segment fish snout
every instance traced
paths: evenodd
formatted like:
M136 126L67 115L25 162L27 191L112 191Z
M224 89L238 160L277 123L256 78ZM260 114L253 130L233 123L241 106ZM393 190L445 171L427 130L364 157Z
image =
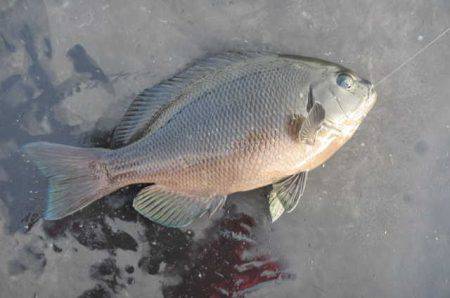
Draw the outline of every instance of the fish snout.
M365 85L367 88L367 93L366 102L367 106L370 106L370 109L376 101L377 95L374 84L369 81L370 80L365 79L361 79L361 83Z

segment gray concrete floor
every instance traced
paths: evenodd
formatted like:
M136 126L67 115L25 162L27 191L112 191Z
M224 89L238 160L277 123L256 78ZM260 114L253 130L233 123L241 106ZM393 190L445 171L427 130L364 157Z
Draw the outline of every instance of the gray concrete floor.
M162 1L137 0L133 1L0 0L0 297L150 297L202 294L191 289L198 283L212 284L201 276L205 269L191 269L196 261L185 247L194 250L218 235L222 229L210 225L232 215L228 211L210 221L198 222L191 230L177 231L157 227L127 209L134 190L113 195L101 204L58 224L43 223L39 217L46 191L46 182L31 165L24 161L17 149L28 141L41 140L88 146L107 144L107 134L115 125L135 93L171 75L193 60L207 53L241 49L264 50L318 57L341 63L376 83L450 26L450 2L446 0L313 1L269 0L262 1L226 0ZM449 32L378 86L379 101L351 141L322 167L311 173L303 200L294 212L284 216L274 224L268 223L262 190L235 195L227 203L256 219L251 252L261 251L284 266L282 270L289 278L280 277L245 292L249 297L450 297L450 36ZM180 282L185 284L175 294L167 289ZM198 281L187 278L188 274L200 274Z

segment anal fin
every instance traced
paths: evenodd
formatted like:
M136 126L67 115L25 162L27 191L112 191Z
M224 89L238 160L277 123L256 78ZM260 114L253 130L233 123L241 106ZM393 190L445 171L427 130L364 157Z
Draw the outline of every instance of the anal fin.
M226 196L203 197L199 197L181 194L157 185L151 185L141 190L133 202L133 207L141 214L151 220L167 227L184 227L190 224L196 219L208 212L212 215L216 211L225 203Z

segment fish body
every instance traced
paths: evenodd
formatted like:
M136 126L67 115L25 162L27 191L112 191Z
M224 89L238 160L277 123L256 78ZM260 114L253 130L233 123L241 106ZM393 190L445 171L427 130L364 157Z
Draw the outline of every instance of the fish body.
M114 142L121 147L113 150L101 149L83 149L46 143L33 143L24 149L56 186L56 190L51 190L46 216L51 220L74 212L95 200L124 186L139 183L154 183L139 193L134 203L135 208L144 215L155 221L168 226L183 226L205 213L219 208L229 194L253 189L279 182L269 199L272 216L275 220L288 206L297 204L303 190L307 172L320 165L336 152L353 134L375 101L376 95L371 84L341 66L317 59L265 53L226 53L202 60L176 76L142 92L130 107L114 133ZM71 155L63 162L65 167L79 168L80 173L72 173L59 182L62 174L57 170L59 159L52 162L46 161L50 154L63 157ZM72 189L70 205L62 197L76 184L85 186Z

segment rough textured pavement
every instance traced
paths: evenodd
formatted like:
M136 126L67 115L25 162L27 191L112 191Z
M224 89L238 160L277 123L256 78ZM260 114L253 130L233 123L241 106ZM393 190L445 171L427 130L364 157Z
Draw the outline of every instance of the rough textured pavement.
M223 213L196 223L189 231L162 228L137 215L129 206L137 187L119 192L63 221L44 223L39 217L46 191L46 181L21 155L17 148L30 141L43 140L83 146L108 146L110 133L135 93L178 71L194 59L207 53L242 49L267 50L318 57L341 63L376 82L407 60L450 26L450 2L446 0L356 1L251 0L137 1L0 0L0 297L158 297L228 295L258 297L450 297L450 31L378 86L379 101L352 140L321 168L310 173L303 201L294 212L283 216L274 224L269 224L263 190L233 195Z

